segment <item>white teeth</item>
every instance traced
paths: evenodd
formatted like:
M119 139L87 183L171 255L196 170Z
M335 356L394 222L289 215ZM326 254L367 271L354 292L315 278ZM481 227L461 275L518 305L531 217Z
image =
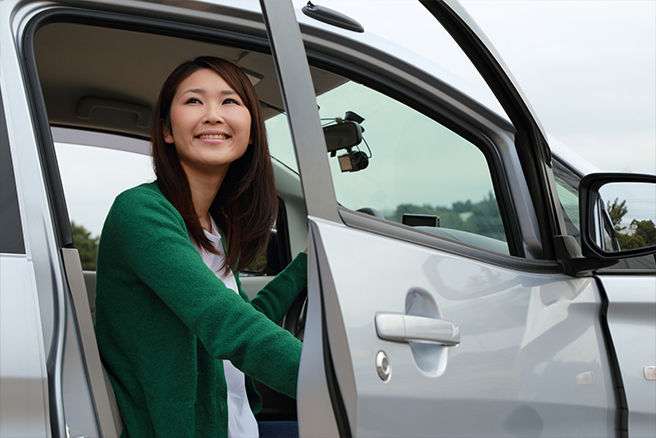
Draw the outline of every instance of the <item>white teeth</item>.
M223 134L209 134L205 135L200 135L199 138L202 139L209 139L220 140L224 140L228 138L228 136Z

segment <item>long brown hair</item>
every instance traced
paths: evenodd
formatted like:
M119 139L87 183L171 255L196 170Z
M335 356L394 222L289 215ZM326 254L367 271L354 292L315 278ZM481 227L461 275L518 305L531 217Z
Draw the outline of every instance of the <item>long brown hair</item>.
M226 259L223 268L226 273L230 270L238 271L253 263L258 255L266 246L271 228L275 222L278 206L273 173L262 112L255 90L248 78L239 67L224 59L212 57L200 57L182 64L171 73L162 87L155 111L151 134L153 160L158 186L164 195L180 213L191 237L197 244L212 253L217 253L205 235L194 207L188 179L180 163L175 147L164 142L164 123L171 132L170 112L171 104L180 83L200 69L209 69L220 75L240 97L251 114L251 128L250 137L253 141L242 157L231 163L224 180L209 210L210 214L225 237Z

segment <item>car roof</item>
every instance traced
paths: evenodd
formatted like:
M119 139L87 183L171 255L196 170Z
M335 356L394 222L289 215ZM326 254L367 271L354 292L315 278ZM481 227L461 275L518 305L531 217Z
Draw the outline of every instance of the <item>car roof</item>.
M149 139L151 119L159 90L167 75L180 63L202 55L222 57L239 65L251 78L259 97L266 119L285 111L271 54L252 48L201 39L191 33L182 36L112 25L107 22L84 23L79 20L53 21L39 28L34 39L34 51L42 89L50 123L56 130L55 140L78 143L81 138L92 144L104 145L107 140L99 136L80 136L60 127L124 135L144 140ZM310 18L296 8L296 17L305 36L307 46L322 49L317 41L340 46L386 58L387 65L397 60L436 79L446 88L454 90L485 111L500 124L511 130L513 126L493 96L425 57L368 30L358 33L342 29ZM557 157L569 163L583 175L597 170L592 165L550 136L550 144ZM320 95L344 83L345 77L311 66L316 95ZM259 16L259 3L251 1L214 1L220 13L227 11L237 16L249 13ZM126 141L124 149L145 153L143 143ZM186 2L191 12L197 14L198 2Z
M71 20L50 23L39 28L34 39L34 51L43 94L51 125L62 127L87 129L128 135L140 138L148 138L150 121L159 90L167 75L180 63L202 55L218 56L234 62L250 75L267 118L282 112L283 106L274 65L270 54L254 49L199 39L190 32L183 37L110 25L99 21L93 24ZM355 33L311 19L298 10L297 18L309 40L338 40L343 47L356 47L370 54L401 60L418 70L426 72L449 88L457 90L481 107L492 108L490 114L509 123L494 100L458 76L417 54L369 31ZM316 95L320 95L344 83L344 77L311 66ZM229 2L220 3L233 9L240 8L240 13L260 10L257 2ZM188 8L194 9L196 2L186 2Z
M153 33L69 22L56 22L44 26L36 33L34 44L36 62L49 119L53 126L73 127L125 134L148 139L153 110L162 84L170 72L180 63L202 55L222 57L236 63L249 74L268 117L283 112L283 107L274 66L270 55L255 51ZM328 75L316 70L318 92L324 92L343 83L344 79L336 75Z

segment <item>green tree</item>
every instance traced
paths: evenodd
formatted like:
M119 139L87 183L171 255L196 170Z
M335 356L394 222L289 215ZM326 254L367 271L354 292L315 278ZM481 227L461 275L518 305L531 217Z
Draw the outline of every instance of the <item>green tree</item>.
M472 215L467 219L464 229L473 233L490 237L500 240L505 241L506 239L504 228L501 216L499 211L498 204L493 193L489 192L488 196L481 201L472 205Z
M421 206L410 204L399 204L393 214L386 218L395 222L402 222L403 213L414 214L434 215L440 217L440 226L446 228L459 229L463 229L464 224L459 215L446 207L440 206L432 206L428 204Z
M621 226L622 219L627 213L626 200L621 202L616 198L611 204L610 200L607 204L607 210L614 228L617 233L616 236L621 249L624 250L641 248L656 245L656 227L652 220L641 220L634 219L629 226L630 232L625 231L627 227Z
M640 239L644 242L644 246L651 246L656 245L656 226L652 220L647 220L639 221L635 219L630 223L630 228L635 230L634 236Z
M620 226L622 219L627 213L626 200L625 200L618 204L618 198L616 198L611 205L610 201L607 202L607 211L610 217L613 226L616 231L621 231L626 228Z
M619 233L616 235L620 250L638 249L646 246L644 240L634 235L631 235Z
M79 253L83 270L96 270L96 261L99 237L92 237L90 232L82 225L78 225L71 221L72 234L75 247Z
M470 199L464 202L458 201L452 204L452 208L427 204L421 206L413 204L399 204L393 214L386 218L396 222L401 222L404 213L414 214L437 215L440 219L440 227L466 231L504 241L506 240L504 228L497 202L493 193L489 192L487 197L476 203L472 203Z
M608 200L607 205L607 211L616 234L615 236L621 250L624 250L636 248L640 248L644 243L639 240L635 236L626 234L623 231L627 228L622 226L621 227L622 218L627 214L626 199L620 203L617 197L612 203Z
M473 206L471 200L467 200L465 203L458 201L452 204L452 208L454 212L459 213L463 213L472 211Z

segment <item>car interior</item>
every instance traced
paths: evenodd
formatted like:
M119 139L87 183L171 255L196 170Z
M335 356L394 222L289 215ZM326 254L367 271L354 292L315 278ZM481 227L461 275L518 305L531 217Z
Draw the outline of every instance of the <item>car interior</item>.
M74 22L54 22L43 26L36 33L34 43L34 57L49 123L55 143L78 143L74 159L79 161L84 156L77 150L101 147L120 151L125 160L131 160L133 156L149 154L148 143L153 110L161 85L170 72L179 64L200 55L221 57L236 63L248 74L257 91L266 118L283 113L283 107L271 55L253 50L191 39ZM307 241L304 206L298 176L286 166L274 159L276 182L281 201L279 218L267 253L268 263L256 272L245 273L242 283L251 297L274 275L290 262L293 254L303 250ZM100 365L92 324L95 290L95 270L83 270L75 255L69 255L66 270L83 340L87 365L91 375ZM295 420L295 401L260 385L259 389L265 403L258 419ZM94 388L95 402L101 415L101 407L108 402L116 428L120 433L120 417L105 373L103 381L92 378L98 387L104 383L105 388ZM313 75L319 93L343 84L344 78L315 69ZM65 162L59 162L63 181L67 178ZM103 199L105 213L114 199ZM284 323L293 330L298 323L289 319ZM70 214L75 196L71 193L68 208ZM65 188L66 197L74 189ZM85 185L85 181L77 180L76 185Z
M35 32L33 43L34 70L42 96L49 132L54 144L58 172L55 185L62 184L67 219L58 224L64 235L71 234L69 221L90 227L97 240L102 225L91 227L75 215L79 208L94 209L105 215L116 195L126 188L155 178L148 168L140 176L129 170L121 187L122 173L135 160L148 161L150 124L161 84L176 65L200 55L226 58L241 67L254 84L266 119L281 210L263 265L241 274L242 286L251 297L307 245L307 221L303 196L274 65L267 46L239 37L143 26L120 19L85 18L64 15L44 21ZM517 244L509 241L507 218L501 214L495 194L499 192L499 182L490 173L490 152L413 109L359 83L358 78L349 79L322 66L310 66L320 110L340 206L375 220L389 221L494 253L517 255ZM82 267L78 253L70 250L71 242L64 242L64 261L84 353L84 361L101 425L121 431L121 423L109 383L103 372L93 330L93 310L95 290L95 270ZM264 404L259 420L287 420L296 418L296 402L261 386ZM402 129L406 136L431 131L423 137L394 140L400 145L425 143L425 148L412 156L400 147L390 154L383 148L390 114L403 122ZM433 186L452 192L471 190L449 208L428 208L419 193ZM441 168L430 167L432 163L443 163L445 156L468 163L467 173L445 185L450 161ZM303 300L301 296L283 324L302 340ZM403 163L436 180L410 180L407 172L393 179L389 166ZM86 153L115 153L116 158L85 162ZM398 190L407 203L385 201ZM483 181L473 189L469 187L477 177ZM370 102L363 110L356 107L360 101ZM376 114L376 108L389 113ZM443 149L435 148L436 139ZM385 184L397 184L391 190Z

